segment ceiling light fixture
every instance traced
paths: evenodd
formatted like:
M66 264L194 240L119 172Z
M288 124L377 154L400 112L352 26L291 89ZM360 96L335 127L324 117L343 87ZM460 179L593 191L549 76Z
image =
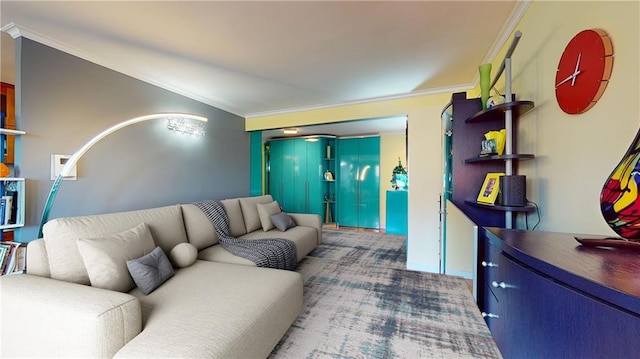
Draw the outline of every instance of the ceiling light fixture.
M298 132L298 130L294 128L286 128L283 130L284 134L297 134Z

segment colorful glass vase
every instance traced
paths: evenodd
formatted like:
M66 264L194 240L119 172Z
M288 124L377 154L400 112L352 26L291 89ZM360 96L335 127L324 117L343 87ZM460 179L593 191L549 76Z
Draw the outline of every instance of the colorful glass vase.
M487 109L487 102L489 98L490 90L490 75L492 67L492 63L486 63L479 66L479 78L480 78L479 82L481 93L481 97L482 109Z
M602 190L600 199L602 215L610 227L620 236L626 239L633 240L640 240L640 199L638 191L640 180L640 131L639 131L623 158L606 180Z

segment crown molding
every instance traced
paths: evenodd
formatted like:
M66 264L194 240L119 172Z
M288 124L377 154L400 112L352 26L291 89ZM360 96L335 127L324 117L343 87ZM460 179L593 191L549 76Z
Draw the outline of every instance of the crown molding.
M8 33L13 39L15 39L21 36L21 31L20 29L15 23L11 22L1 28L0 27L0 31Z
M70 45L12 22L4 26L0 30L7 33L15 39L21 36L104 67L127 75L142 81L231 113L246 118L255 118L338 107L401 99L429 95L462 91L474 88L478 84L479 76L476 72L472 81L468 83L389 96L376 97L360 100L290 108L277 110L251 113L243 113L237 109L228 106L213 102L209 99L178 88L165 82L139 75L135 70L123 64L105 59L95 54L77 49ZM501 31L501 35L496 39L486 57L485 62L493 60L502 48L526 12L532 0L526 0L517 2L508 21L504 25Z
M355 105L376 102L388 101L422 96L462 91L471 89L475 86L471 83L457 85L424 90L416 91L404 94L377 97L360 100L351 101L310 106L306 106L279 110L251 113L244 115L246 119L286 114L324 109L338 107Z
M294 108L245 114L244 118L256 118L270 116L279 115L337 107L376 102L436 94L456 92L463 91L475 88L479 82L479 75L477 70L473 79L470 83L413 92L407 94L379 97L355 101ZM497 56L525 14L531 4L532 0L523 0L517 2L509 17L509 19L502 28L499 35L494 42L487 55L484 62L490 62Z
M486 56L483 63L491 62L495 59L514 32L516 27L523 17L531 4L532 0L524 0L517 2L509 17L507 22L503 26L498 37L497 37ZM474 88L479 82L479 73L476 72L473 80Z
M212 102L211 100L161 81L144 76L139 75L134 69L128 67L124 64L107 60L95 54L85 51L79 50L70 45L12 22L4 26L0 30L6 32L15 39L19 37L24 37L63 52L123 74L180 95L214 107L241 117L244 117L238 109Z

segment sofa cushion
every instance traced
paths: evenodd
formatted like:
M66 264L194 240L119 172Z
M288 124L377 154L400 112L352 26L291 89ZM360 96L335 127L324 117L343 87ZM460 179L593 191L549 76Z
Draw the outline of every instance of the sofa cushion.
M270 238L281 238L293 241L296 246L297 256L297 261L301 260L314 249L317 247L318 240L317 239L317 232L315 228L302 226L296 226L284 232L274 229L267 232L259 231L252 232L238 238L248 240L252 240Z
M296 226L296 224L292 218L287 214L283 212L281 212L270 216L270 220L277 229L283 232L287 231L288 229Z
M198 260L203 260L207 261L224 263L245 265L252 266L256 266L256 264L250 260L242 257L237 256L228 251L220 244L206 248L198 253Z
M168 358L178 356L184 358L267 358L274 347L302 311L303 297L302 276L297 272L202 261L197 261L193 265L176 271L175 276L146 297L137 288L130 292L141 302L144 330L117 353L115 358Z
M143 294L147 295L152 292L168 279L174 275L174 270L169 260L160 247L156 247L153 251L139 258L128 260L126 262L127 267L136 285Z
M155 243L167 253L178 243L187 242L185 228L180 205L173 205L164 207L143 210L77 217L58 218L51 220L44 225L43 230L45 246L49 259L51 278L82 284L90 284L89 277L77 245L77 240L81 238L88 238L108 235L129 229L143 222L147 225Z
M104 237L82 238L77 241L77 246L85 265L92 286L100 288L122 292L128 292L135 286L127 268L127 261L150 253L154 249L155 244L146 225L142 223L131 229Z
M269 195L262 195L264 196L259 196L239 198L240 205L242 212L243 217L246 230L246 234L257 230L261 228L261 223L260 218L258 213L257 204L265 204L273 202L273 198Z
M180 243L173 248L170 253L169 257L174 267L180 268L187 267L193 264L196 260L198 255L198 251L196 247L189 243Z
M257 204L257 208L262 228L265 232L270 230L274 228L274 224L272 223L271 216L276 214L281 213L280 207L277 201L273 201L273 202L265 204Z
M192 204L182 204L182 210L186 231L189 243L193 245L199 250L203 249L218 243L218 238L213 225L204 213L196 206ZM240 221L242 224L244 227L243 221Z
M227 199L221 201L221 202L225 208L229 221L229 232L232 236L237 237L243 235L247 233L239 200L237 199Z

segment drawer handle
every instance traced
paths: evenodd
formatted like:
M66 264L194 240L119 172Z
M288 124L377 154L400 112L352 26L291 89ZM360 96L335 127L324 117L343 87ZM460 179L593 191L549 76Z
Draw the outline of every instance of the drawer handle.
M491 313L481 312L483 313L481 313L484 318L491 318L498 319L499 317L499 315Z
M500 266L496 263L484 261L482 261L481 264L483 267L498 267Z
M504 282L492 281L491 285L495 288L503 288L503 289L512 287Z

